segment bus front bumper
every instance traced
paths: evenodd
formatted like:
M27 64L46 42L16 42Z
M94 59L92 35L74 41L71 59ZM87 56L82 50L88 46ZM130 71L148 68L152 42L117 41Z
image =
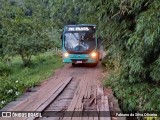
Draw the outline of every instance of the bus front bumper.
M94 63L98 62L98 58L96 57L97 58L93 58L89 55L91 54L71 54L67 57L63 57L63 62L66 63Z

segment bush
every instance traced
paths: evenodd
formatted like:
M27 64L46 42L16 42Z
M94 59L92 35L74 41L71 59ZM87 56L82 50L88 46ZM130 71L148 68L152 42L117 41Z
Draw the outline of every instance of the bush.
M43 64L46 60L47 59L43 56L38 55L37 57L36 57L39 62Z
M0 61L0 76L7 76L12 73L12 69L11 69L10 65L8 65L4 62Z
M103 59L101 63L104 67L111 69L115 69L113 68L115 67L113 62L109 55L106 55Z
M111 86L114 92L114 94L118 99L120 107L122 110L123 111L158 111L160 110L160 99L158 99L160 96L160 90L159 86L153 86L153 85L142 82L143 83L133 83L135 84L127 83L125 80L121 79L117 79L119 78L114 75L112 75L105 81L105 85L107 86Z

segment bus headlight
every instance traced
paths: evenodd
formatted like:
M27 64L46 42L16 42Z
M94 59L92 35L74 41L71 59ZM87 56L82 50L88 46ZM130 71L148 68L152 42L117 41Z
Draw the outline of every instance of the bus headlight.
M70 55L67 53L68 52L64 53L64 57L68 57Z
M92 52L91 55L92 59L93 58L97 57L97 53L96 52Z

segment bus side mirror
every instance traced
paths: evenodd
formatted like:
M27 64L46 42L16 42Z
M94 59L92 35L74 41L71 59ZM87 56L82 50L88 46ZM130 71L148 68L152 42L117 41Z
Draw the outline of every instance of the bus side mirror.
M60 38L62 41L63 36L62 33Z
M98 36L98 41L101 42L102 42L102 37Z

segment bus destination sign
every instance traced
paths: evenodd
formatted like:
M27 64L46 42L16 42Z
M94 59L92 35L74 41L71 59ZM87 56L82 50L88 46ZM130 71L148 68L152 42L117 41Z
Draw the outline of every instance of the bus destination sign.
M67 27L66 30L69 31L89 31L93 29L92 27Z

